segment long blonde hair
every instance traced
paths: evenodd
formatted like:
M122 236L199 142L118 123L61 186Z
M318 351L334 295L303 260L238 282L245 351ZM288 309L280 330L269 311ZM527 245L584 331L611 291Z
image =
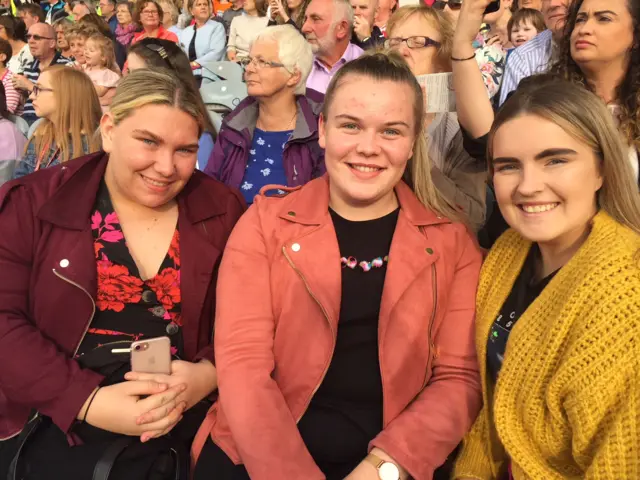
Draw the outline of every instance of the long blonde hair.
M47 68L43 71L49 74L51 86L56 103L56 108L50 118L45 118L38 126L31 141L35 143L36 152L40 154L54 144L59 148L59 161L64 162L84 154L98 151L101 147L100 137L94 134L98 128L102 113L98 97L93 84L89 78L84 72L64 66L59 65ZM84 141L89 148L85 153Z
M528 82L509 99L497 114L489 135L487 155L492 175L493 143L497 130L508 121L524 115L534 115L558 125L568 134L589 147L599 160L599 167L603 180L603 184L597 195L597 202L599 207L620 223L640 234L640 195L633 171L629 162L629 149L625 142L604 102L594 94L579 86L567 81L541 76L537 80Z
M186 113L194 119L198 126L198 137L204 132L205 125L201 107L199 90L190 82L181 82L179 78L174 75L162 71L146 69L137 69L126 76L120 81L116 89L116 93L110 106L110 114L112 115L114 124L118 124L134 113L134 111L149 105L165 105L177 108Z
M404 179L412 188L418 199L428 208L437 214L444 216L454 221L464 221L456 210L450 206L434 185L431 175L431 162L429 158L426 139L424 131L424 103L422 90L410 68L400 54L394 51L367 52L357 59L347 63L335 74L326 92L323 110L323 115L326 119L336 92L344 82L345 78L350 75L356 75L370 78L375 81L388 81L408 85L414 93L414 99L408 100L413 105L414 113L414 134L415 132L413 155L409 161L405 172Z

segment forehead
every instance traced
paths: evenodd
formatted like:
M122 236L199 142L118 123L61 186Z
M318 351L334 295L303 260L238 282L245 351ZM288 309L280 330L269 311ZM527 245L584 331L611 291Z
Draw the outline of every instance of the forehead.
M259 56L271 60L279 58L279 50L277 42L273 40L269 39L260 39L254 42L251 48L251 55L255 57Z
M441 35L440 30L436 27L435 22L420 14L414 14L406 18L396 24L390 34L392 36L400 36L404 37L417 36L426 36L434 40L441 40Z
M331 100L329 116L355 113L371 122L379 122L384 123L394 121L403 121L412 126L414 114L414 95L411 88L408 84L386 80L379 81L365 76L352 74L342 79L336 89Z
M47 88L50 84L50 73L45 71L39 77L37 81L39 85L47 86Z
M308 16L312 15L317 15L321 17L331 17L333 9L333 4L332 0L313 0L309 5L306 12Z
M367 8L369 7L373 0L351 0L351 3L352 7Z
M593 11L591 12L609 10L619 14L625 11L628 11L627 0L584 0L579 10L581 12L586 12Z
M48 36L47 33L48 33L48 29L46 25L41 23L36 23L29 28L29 33L33 34L37 34L43 36Z
M144 3L143 4L143 10L156 11L157 11L157 6L152 2L146 2Z

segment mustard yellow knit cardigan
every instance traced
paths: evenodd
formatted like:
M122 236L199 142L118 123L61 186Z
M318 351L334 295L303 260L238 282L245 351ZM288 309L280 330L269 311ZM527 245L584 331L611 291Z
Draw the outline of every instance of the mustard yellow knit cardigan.
M601 211L594 219L591 233L577 253L558 273L517 322L510 335L503 365L495 388L487 383L486 355L489 332L523 265L531 244L511 229L502 236L491 251L482 269L477 300L476 341L483 387L484 406L472 429L465 439L463 449L456 463L454 478L495 479L510 459L515 480L530 479L550 480L572 478L627 480L640 480L640 270L637 253L640 248L640 237Z

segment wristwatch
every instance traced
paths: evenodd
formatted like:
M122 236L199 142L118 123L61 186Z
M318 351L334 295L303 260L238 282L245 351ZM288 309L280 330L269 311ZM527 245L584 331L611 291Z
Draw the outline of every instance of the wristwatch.
M380 480L400 480L400 472L398 468L394 463L386 461L371 453L364 459L371 464L377 469Z

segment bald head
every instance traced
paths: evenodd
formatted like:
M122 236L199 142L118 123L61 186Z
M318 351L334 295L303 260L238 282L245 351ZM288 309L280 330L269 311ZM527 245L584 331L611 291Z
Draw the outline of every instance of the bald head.
M36 23L29 28L29 36L28 44L33 57L41 61L50 59L55 55L56 41L56 36L54 28L50 25L45 23Z

